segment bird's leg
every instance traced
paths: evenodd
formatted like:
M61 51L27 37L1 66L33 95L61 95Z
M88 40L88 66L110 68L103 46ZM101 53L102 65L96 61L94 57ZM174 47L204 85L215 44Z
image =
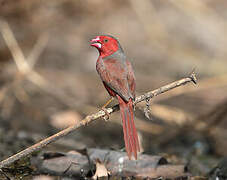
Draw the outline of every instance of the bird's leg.
M106 106L107 106L113 101L114 97L110 96L112 97L102 106L102 109L106 108Z
M101 109L105 112L104 120L107 121L108 120L110 116L106 109L106 105L107 106L113 101L114 97L111 97L102 107Z

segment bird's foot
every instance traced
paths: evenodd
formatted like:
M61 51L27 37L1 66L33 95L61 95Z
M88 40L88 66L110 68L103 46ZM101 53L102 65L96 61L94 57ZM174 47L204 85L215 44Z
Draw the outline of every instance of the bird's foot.
M105 107L100 108L105 112L105 116L104 114L103 119L106 121L108 121L108 120L110 116L110 115Z

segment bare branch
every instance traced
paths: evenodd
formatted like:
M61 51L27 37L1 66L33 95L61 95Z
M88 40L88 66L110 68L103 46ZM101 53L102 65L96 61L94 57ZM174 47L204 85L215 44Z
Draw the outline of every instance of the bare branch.
M27 60L31 68L33 68L35 65L38 59L42 53L46 46L48 42L49 38L49 34L48 33L45 33L41 34L36 43L31 52L27 58Z
M10 28L7 22L3 21L0 21L0 30L4 39L12 54L13 58L14 59L17 66L20 72L21 72L25 74L29 72L30 70L30 68L26 61L24 60L25 58L23 53L15 38L14 37L13 33Z
M86 118L81 121L80 122L65 129L41 141L16 154L0 162L0 168L1 168L14 162L32 153L41 149L47 145L73 132L79 128L79 127L87 125L91 122L101 118L101 117L105 116L105 112L101 109L99 112L86 116ZM196 82L195 73L193 72L190 76L174 82L161 87L155 90L146 93L140 96L138 96L135 100L135 105L149 98L152 98L172 89L186 84L187 83L192 82ZM119 105L116 105L112 107L107 109L107 112L110 114L119 110Z

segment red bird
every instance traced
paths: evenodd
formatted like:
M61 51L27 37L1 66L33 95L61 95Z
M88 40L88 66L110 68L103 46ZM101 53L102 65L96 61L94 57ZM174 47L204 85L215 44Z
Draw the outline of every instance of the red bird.
M108 35L100 35L90 41L92 46L96 47L99 51L99 55L98 59L96 63L96 67L97 71L101 78L105 87L112 98L103 106L105 107L112 101L113 97L117 97L119 104L123 127L125 146L129 159L131 159L132 153L136 160L137 158L137 154L140 150L137 132L135 127L134 120L133 101L135 98L135 78L131 63L127 60L122 48L121 48L120 44L117 39L112 36Z

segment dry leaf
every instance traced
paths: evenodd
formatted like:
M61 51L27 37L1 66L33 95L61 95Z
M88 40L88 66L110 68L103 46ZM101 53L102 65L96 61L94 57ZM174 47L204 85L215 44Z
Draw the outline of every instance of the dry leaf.
M55 127L60 129L65 128L69 126L79 122L82 119L80 114L74 111L62 111L64 112L59 112L51 116L51 119L50 124Z
M95 180L99 178L100 177L107 177L109 173L105 166L106 165L98 160L96 162L96 170L95 174L92 178L92 179L96 179Z

